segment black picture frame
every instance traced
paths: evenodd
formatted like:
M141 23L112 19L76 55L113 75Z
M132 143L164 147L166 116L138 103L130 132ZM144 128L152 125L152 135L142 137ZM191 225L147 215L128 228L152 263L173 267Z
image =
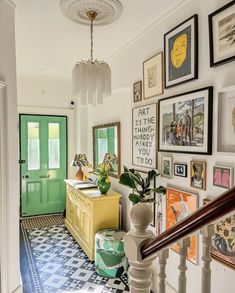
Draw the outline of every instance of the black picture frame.
M174 176L182 177L187 178L188 174L188 165L185 163L180 163L176 162L175 164L174 162ZM185 170L181 172L183 173L181 174L178 172L176 172L176 168L177 166L182 168Z
M187 92L176 95L161 99L158 102L158 151L162 152L183 153L193 154L208 155L212 155L212 148L213 114L213 86L202 88ZM192 145L173 145L167 146L167 134L164 135L165 138L164 149L161 144L163 144L162 139L161 139L163 135L161 122L163 113L161 113L162 105L165 101L172 101L172 105L177 98L182 102L181 97L185 96L188 100L190 96L194 96L197 92L200 98L203 91L207 96L206 102L207 101L206 107L208 111L206 113L207 118L203 129L203 133L205 144L204 150L202 147L200 148L194 146L194 151ZM207 134L206 136L204 135L205 129ZM166 127L170 128L171 124Z
M214 43L215 38L214 34L215 34L213 27L213 18L222 12L223 12L233 6L234 6L235 9L235 2L233 1L232 1L220 8L215 11L208 16L209 28L209 43L210 63L210 67L216 67L235 60L235 46L234 49L234 55L220 60L219 61L215 61L215 47L216 47Z
M140 80L136 82L133 85L133 101L134 103L142 101L142 80Z
M174 86L182 84L193 80L198 79L198 14L194 14L194 15L190 17L172 29L166 33L164 35L164 63L165 73L164 84L165 88L170 88ZM169 52L167 42L169 39L167 38L169 34L171 34L175 31L177 32L176 35L180 33L176 31L182 27L184 30L183 26L187 24L187 22L191 22L192 21L194 28L193 30L194 32L191 36L194 41L193 43L191 39L191 41L193 50L190 50L191 54L190 63L190 70L194 71L189 74L185 75L183 75L177 78L175 83L169 84L168 72L170 72L170 70L168 67L169 61L168 63L167 59L169 56ZM186 61L187 57L187 55L185 59ZM179 80L177 83L177 79Z

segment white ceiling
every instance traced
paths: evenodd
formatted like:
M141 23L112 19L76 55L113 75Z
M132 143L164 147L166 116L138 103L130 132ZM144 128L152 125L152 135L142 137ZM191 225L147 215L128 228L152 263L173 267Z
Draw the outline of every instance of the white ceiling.
M19 76L49 80L66 80L71 79L71 71L76 61L88 59L90 55L90 44L89 27L74 22L64 16L59 9L59 4L60 0L15 0L17 5L16 12L16 39L17 71ZM172 9L180 3L186 0L120 0L123 6L123 11L121 17L113 23L107 25L94 28L94 57L100 60L108 60L118 52L121 52L121 48L138 35L149 27L168 11Z

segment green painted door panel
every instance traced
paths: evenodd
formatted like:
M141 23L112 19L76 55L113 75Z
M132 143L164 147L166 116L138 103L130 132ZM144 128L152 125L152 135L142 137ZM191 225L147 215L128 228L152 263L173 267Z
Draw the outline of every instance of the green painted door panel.
M64 180L67 176L67 121L66 117L56 116L24 115L20 115L20 141L21 159L24 163L21 164L21 210L22 216L27 216L63 212L65 208L65 200L66 190Z

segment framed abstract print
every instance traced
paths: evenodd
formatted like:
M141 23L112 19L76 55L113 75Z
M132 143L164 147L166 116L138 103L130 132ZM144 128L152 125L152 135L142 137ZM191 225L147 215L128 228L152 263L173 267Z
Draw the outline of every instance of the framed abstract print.
M211 257L215 259L225 265L230 267L231 268L235 269L235 252L234 245L235 239L234 235L235 227L235 214L233 215L228 217L218 222L214 225L215 233L213 237L212 238L211 253ZM205 199L203 201L204 204L207 204L211 200Z
M220 8L211 14L209 16L209 28L210 50L210 66L213 67L229 62L234 61L235 59L235 41L234 43L235 33L234 29L235 23L235 2L233 1Z
M146 99L163 94L163 53L161 52L147 60L143 62L143 74L144 94L144 99Z
M210 155L212 152L212 129L213 95L213 87L209 87L169 97L158 101L159 115L158 114L159 124L159 151L165 152L188 153Z
M196 14L191 17L168 32L164 36L164 49L165 71L165 88L168 88L198 78L198 15Z
M196 161L192 160L191 162L190 160L190 183L191 187L199 189L206 190L206 162L202 161Z
M133 165L153 169L157 169L157 145L156 141L157 137L157 104L150 104L152 105L147 105L135 108L132 111L132 161Z
M217 165L213 167L213 185L219 187L229 189L233 186L233 169L232 167L224 166L219 166Z
M141 80L136 82L133 85L133 102L135 103L141 101L142 101L142 82Z
M225 88L218 92L218 107L217 111L218 115L218 121L217 142L217 152L227 153L231 153L230 154L235 152L235 86L231 87Z
M187 164L181 163L174 163L174 176L183 177L187 177L187 168L188 168Z
M193 194L183 191L171 188L167 188L166 193L166 229L169 229L177 223L181 221L192 213L197 210L198 206L198 199L197 195ZM198 259L198 241L196 235L192 235L190 238L190 246L189 251L187 257L188 260L197 265ZM179 248L178 244L173 244L172 248L175 252L179 252Z
M173 176L173 158L170 156L162 156L161 159L161 176L163 177L172 178Z

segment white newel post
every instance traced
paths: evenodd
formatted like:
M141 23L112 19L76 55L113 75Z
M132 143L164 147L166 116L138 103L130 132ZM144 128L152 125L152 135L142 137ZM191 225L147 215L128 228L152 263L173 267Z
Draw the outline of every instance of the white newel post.
M178 286L178 292L181 293L186 293L186 270L187 272L186 260L188 252L188 250L190 246L190 237L186 237L188 238L182 239L178 242L179 247L180 263L178 267L179 271L180 271L179 275Z
M163 250L158 253L159 263L160 270L159 271L159 280L158 289L158 293L165 293L165 285L166 273L165 271L167 260L169 256L169 249L164 249L166 250Z
M202 283L201 288L202 288L201 292L204 293L210 293L211 291L211 273L210 264L212 260L210 253L210 249L213 235L214 235L214 225L209 225L200 230L201 235L202 233L203 239L203 254L202 258L203 262L202 275Z
M129 277L130 293L149 293L150 291L152 280L152 263L156 255L144 260L143 261L140 253L140 249L141 243L145 240L153 238L154 236L153 232L147 229L152 220L152 211L150 206L146 204L138 203L132 207L130 215L134 228L127 233L124 238L124 246L125 252L128 258L130 266L129 271Z

